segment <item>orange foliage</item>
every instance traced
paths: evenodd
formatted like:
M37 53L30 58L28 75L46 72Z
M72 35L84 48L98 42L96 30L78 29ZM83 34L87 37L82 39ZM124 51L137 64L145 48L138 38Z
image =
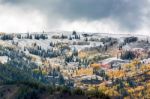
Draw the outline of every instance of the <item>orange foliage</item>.
M90 66L95 69L100 69L100 64L93 63L95 64L91 64Z
M125 76L125 72L122 70L113 70L115 71L112 70L108 72L108 76L111 78L114 78L112 77L116 78L120 78Z

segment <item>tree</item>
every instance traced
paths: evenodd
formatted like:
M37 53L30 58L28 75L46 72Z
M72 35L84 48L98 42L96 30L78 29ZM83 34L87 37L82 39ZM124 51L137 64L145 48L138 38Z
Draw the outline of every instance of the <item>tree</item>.
M72 35L77 35L76 31L73 31Z
M59 81L60 85L63 85L65 82L65 80L63 76L64 75L60 75L59 77Z
M88 40L87 36L85 39L86 43Z
M121 59L125 59L130 60L134 59L136 57L134 53L131 51L126 51L125 53L121 55Z

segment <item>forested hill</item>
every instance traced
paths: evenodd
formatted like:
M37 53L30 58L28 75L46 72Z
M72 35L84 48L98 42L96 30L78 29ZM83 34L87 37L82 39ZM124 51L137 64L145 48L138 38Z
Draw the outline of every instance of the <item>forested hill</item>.
M0 99L77 99L75 98L82 99L86 99L94 97L97 99L98 98L108 99L110 98L102 93L98 93L94 92L88 93L88 94L83 91L79 89L74 89L72 90L65 86L50 86L46 84L44 84L40 82L35 79L30 75L26 72L15 67L10 66L8 65L4 65L0 64Z
M65 86L52 86L48 83L47 83L42 74L33 74L35 73L31 70L36 67L36 64L34 64L29 60L31 59L22 53L13 49L9 48L0 47L0 55L9 57L8 60L8 62L4 64L0 64L0 99L77 99L75 98L82 99L88 99L89 97L93 98L92 97L108 99L109 97L99 92L98 93L95 91L88 93L80 89L70 89L69 87Z

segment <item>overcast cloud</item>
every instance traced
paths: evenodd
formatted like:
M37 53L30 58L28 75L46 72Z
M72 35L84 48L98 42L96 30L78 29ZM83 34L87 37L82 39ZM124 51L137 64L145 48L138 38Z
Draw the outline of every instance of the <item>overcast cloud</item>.
M72 30L92 32L97 32L128 33L148 33L150 30L148 27L150 26L150 20L149 22L150 12L150 4L149 0L1 0L0 5L0 31L9 32L13 32L40 31L44 30L48 31L55 30L61 30L72 31Z

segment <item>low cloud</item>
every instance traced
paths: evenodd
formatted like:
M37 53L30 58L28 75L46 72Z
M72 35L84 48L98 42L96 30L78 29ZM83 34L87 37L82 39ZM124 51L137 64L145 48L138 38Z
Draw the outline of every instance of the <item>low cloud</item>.
M150 26L149 15L150 17L150 9L149 11L150 2L147 0L135 0L137 1L129 0L43 0L1 0L1 9L5 8L7 5L8 9L14 10L12 12L20 14L17 11L19 8L22 14L17 16L21 19L23 16L22 15L27 16L31 18L31 23L33 21L35 16L39 18L38 20L42 20L40 21L36 21L34 25L34 26L38 26L36 24L42 25L40 27L47 30L47 31L54 30L67 30L76 29L79 31L85 31L106 32L136 32L149 31L148 27ZM30 20L30 19L26 18L22 20ZM10 15L11 18L14 15ZM30 27L30 22L28 23ZM35 29L32 30L36 30L36 27ZM15 9L10 9L13 8ZM34 13L35 15L32 14Z

